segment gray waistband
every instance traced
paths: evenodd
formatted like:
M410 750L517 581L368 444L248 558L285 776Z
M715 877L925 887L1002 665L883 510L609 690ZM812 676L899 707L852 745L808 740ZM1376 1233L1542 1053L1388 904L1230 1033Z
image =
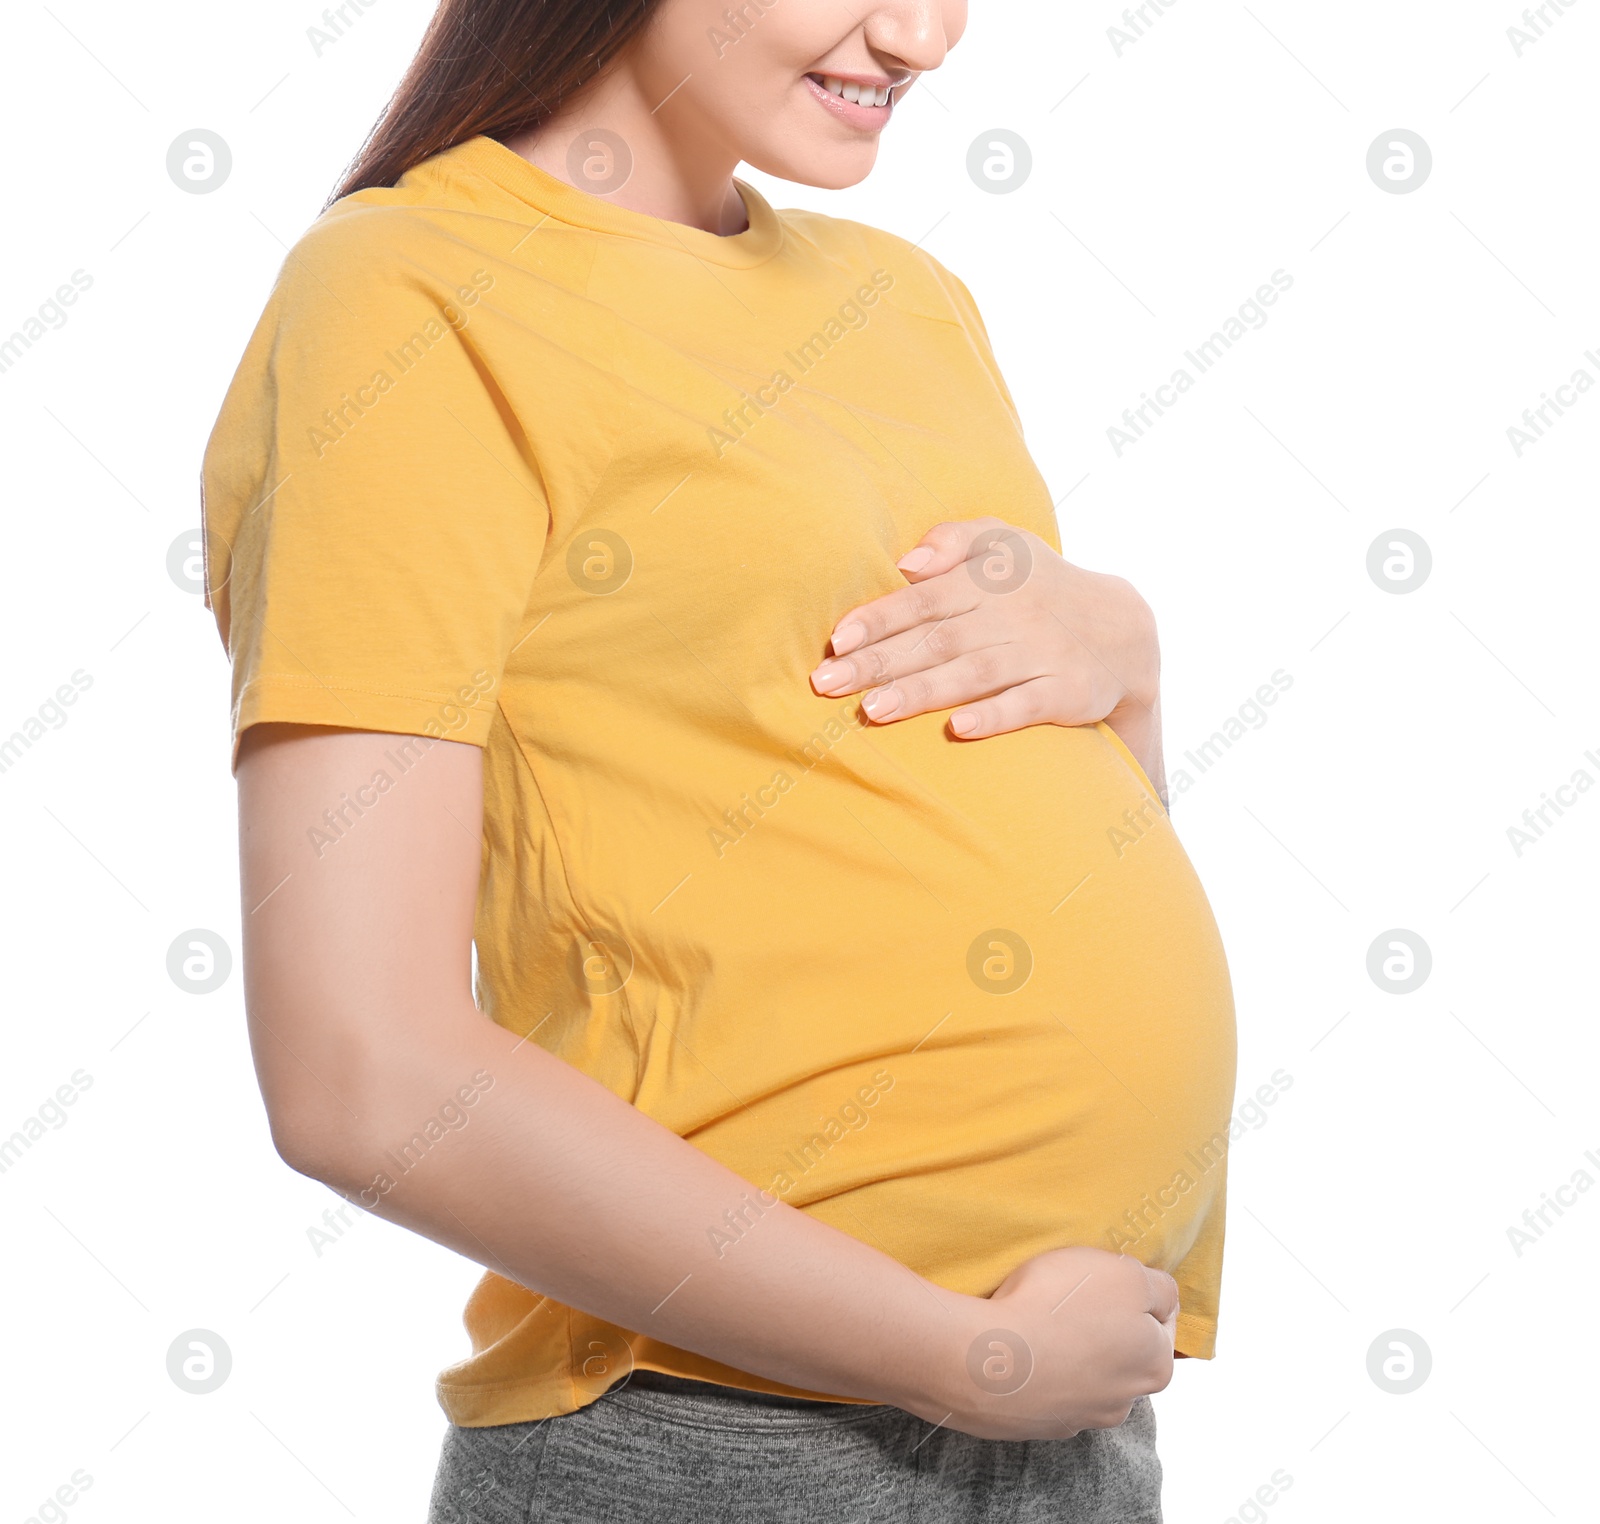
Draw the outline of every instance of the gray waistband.
M733 1403L752 1406L813 1411L827 1407L850 1408L855 1404L830 1404L807 1398L755 1391L640 1369L609 1389L607 1396L633 1390L669 1393L714 1404Z

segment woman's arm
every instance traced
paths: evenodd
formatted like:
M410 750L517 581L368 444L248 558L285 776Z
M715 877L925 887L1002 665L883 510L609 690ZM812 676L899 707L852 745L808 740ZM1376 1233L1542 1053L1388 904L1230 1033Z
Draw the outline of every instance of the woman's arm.
M1154 788L1164 808L1169 805L1169 791L1164 765L1159 687L1148 692L1148 697L1137 697L1131 694L1119 703L1105 718L1105 722L1113 729L1139 762Z
M1162 1389L1170 1377L1176 1294L1171 1278L1095 1248L1053 1250L1024 1264L990 1300L947 1292L858 1240L780 1202L721 1260L706 1234L752 1186L576 1069L487 1019L470 998L469 953L481 856L482 751L468 744L286 725L258 725L245 732L239 766L246 997L252 1047L276 1147L289 1165L514 1281L611 1322L804 1390L883 1401L959 1429L998 1438L1050 1437L1121 1422L1135 1396ZM1018 1394L999 1396L971 1374L970 1350L1000 1324L1029 1350L1035 1375ZM324 817L381 771L393 781L333 836ZM404 1170L397 1164L410 1139L443 1113L443 1133ZM406 747L417 760L401 775L390 757Z

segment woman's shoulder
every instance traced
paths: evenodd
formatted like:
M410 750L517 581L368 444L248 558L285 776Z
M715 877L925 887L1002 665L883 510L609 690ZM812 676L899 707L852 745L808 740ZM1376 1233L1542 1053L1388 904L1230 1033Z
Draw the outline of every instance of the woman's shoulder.
M273 286L269 304L283 318L308 318L319 324L359 326L400 308L411 311L420 298L441 309L457 289L471 287L473 276L489 262L485 242L456 207L395 188L360 191L326 208L288 250Z
M206 448L206 469L214 485L231 470L257 475L266 449L306 451L318 462L383 400L384 424L362 423L360 435L392 443L398 419L414 434L444 414L443 408L492 410L493 402L476 362L478 325L497 300L503 265L491 258L477 219L463 218L456 206L414 183L358 192L335 202L288 248L245 345Z
M878 283L897 303L927 316L967 325L977 312L966 285L920 243L876 226L807 209L783 209L779 214L793 236L812 246L825 260L853 269L864 269L880 278Z
M288 251L273 287L271 304L284 317L309 315L337 326L409 315L426 305L450 319L463 301L471 302L511 266L546 285L582 291L592 258L592 236L548 219L531 217L526 207L509 199L495 185L459 166L460 150L446 150L406 173L396 185L358 190L327 206ZM536 247L527 243L534 229L539 233Z

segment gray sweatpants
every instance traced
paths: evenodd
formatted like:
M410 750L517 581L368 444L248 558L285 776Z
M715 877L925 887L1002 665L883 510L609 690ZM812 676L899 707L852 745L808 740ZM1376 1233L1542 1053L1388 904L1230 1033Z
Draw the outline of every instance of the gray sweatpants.
M749 1392L641 1371L576 1413L532 1422L473 1428L452 1426L445 1438L428 1517L429 1524L831 1524L1046 1524L1160 1524L1160 1473L1150 1401L1141 1398L1118 1429L1086 1431L1071 1440L994 1442L938 1427L894 1407L817 1402Z

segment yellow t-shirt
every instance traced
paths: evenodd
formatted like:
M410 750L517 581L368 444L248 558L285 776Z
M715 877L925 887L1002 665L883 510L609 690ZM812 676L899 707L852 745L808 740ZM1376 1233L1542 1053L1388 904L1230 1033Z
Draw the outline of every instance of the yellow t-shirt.
M209 599L232 659L234 740L256 721L289 721L448 737L485 748L484 858L476 922L479 1003L495 1021L544 1045L741 1175L752 1188L742 1209L707 1227L701 1274L714 1275L774 1200L788 1201L957 1292L986 1295L1023 1259L1064 1244L1124 1249L1179 1279L1181 1353L1213 1354L1234 1059L1233 1005L1221 940L1195 873L1143 773L1109 727L1037 727L972 743L951 739L943 712L876 728L808 684L834 623L852 606L905 584L894 563L933 523L994 513L1060 547L1051 504L968 291L924 251L865 225L772 206L742 183L749 230L729 238L635 213L573 189L481 136L328 211L291 253L229 391L204 461ZM610 1325L486 1272L464 1314L473 1354L439 1375L438 1396L451 1421L469 1427L535 1419L581 1408L633 1365L760 1390L793 1390ZM316 852L353 823L347 810L307 838Z

